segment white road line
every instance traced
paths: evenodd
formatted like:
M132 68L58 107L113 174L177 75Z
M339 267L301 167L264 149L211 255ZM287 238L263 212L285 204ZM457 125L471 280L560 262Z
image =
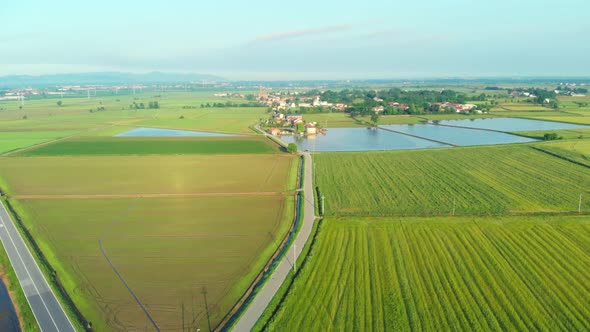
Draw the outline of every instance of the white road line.
M38 322L39 320L37 316L32 308L32 306L27 295L28 294L24 294L24 289L23 289L23 293L25 296L25 298L30 307L36 320ZM0 220L2 227L3 229L4 227L4 221L0 213ZM15 268L13 267L14 271L15 269L15 274L17 274L17 279L19 283L20 285L21 283L20 277L19 279ZM10 257L7 252L7 255L10 262ZM4 248L5 247L3 242L1 240L3 246ZM23 287L21 284L21 288L23 288ZM7 251L6 247L5 250L6 251Z
M32 282L33 286L39 295L40 298L51 320L58 331L59 331L59 327L58 327L45 302L39 291L39 290L32 277L15 243L9 231L7 229L7 233L9 238L15 249L18 256L21 261L26 272ZM0 220L4 223L4 219L0 216Z
M29 253L33 262L37 268L51 294L55 299L55 300L66 319L69 324L70 331L76 331L74 325L67 314L62 305L57 298L54 292L46 278L44 274L39 267L36 261L30 251L25 242L21 236L21 240L25 248ZM7 216L11 220L9 220L13 228L20 237L18 230L14 224L3 203L0 200L0 205L1 209ZM56 326L58 331L60 331L56 324L42 297L39 292L39 297L40 297L51 319ZM28 298L25 293L25 296L37 321L39 321L33 310L30 302ZM14 242L8 231L7 227L4 227L10 239L14 247ZM0 212L0 221L4 224L8 225L2 217ZM15 245L15 249L22 262L22 258ZM26 266L23 261L23 264L28 273L30 279L30 275ZM31 277L31 282L34 283L34 279L33 281ZM20 284L20 279L19 282ZM38 293L38 288L37 291Z

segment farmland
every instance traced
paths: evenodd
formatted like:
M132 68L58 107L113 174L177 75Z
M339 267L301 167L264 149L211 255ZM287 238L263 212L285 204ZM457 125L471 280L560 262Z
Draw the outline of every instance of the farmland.
M573 139L590 138L590 129L582 128L577 129L552 130L532 131L526 131L516 132L517 134L537 139L542 139L546 133L554 133L563 138L564 139Z
M264 154L254 158L244 155L158 156L120 156L40 157L8 157L0 158L0 173L4 179L7 193L15 196L40 195L116 195L171 194L253 192L281 192L295 189L295 185L292 177L295 173L293 169L293 158L286 155ZM240 165L240 171L236 172L236 165Z
M329 331L353 330L380 331L388 330L413 331L467 330L471 331L506 330L586 331L590 325L590 281L584 267L590 265L590 219L586 217L466 217L350 219L327 218L306 265L300 273L285 301L269 326L270 331L302 330Z
M233 102L243 102L239 100L214 97L212 92L145 92L134 95L103 95L88 99L84 97L51 98L30 100L20 109L20 103L15 101L0 101L0 132L9 131L18 131L35 135L35 131L71 131L82 133L112 126L127 126L127 125L208 131L241 134L251 134L249 127L257 122L266 113L263 107L225 107L221 108L201 107L201 104ZM158 101L160 109L140 109L130 108L134 104L147 104L152 101ZM63 101L62 106L55 104L59 100ZM58 133L52 137L62 136Z
M99 238L110 259L162 330L198 329L205 331L216 326L242 295L276 249L292 223L298 159L284 153L267 139L253 136L250 128L266 111L260 107L207 107L203 104L228 102L228 98L218 98L207 92L157 92L129 95L104 95L93 98L63 98L59 106L54 98L28 100L22 108L14 101L0 102L0 153L9 152L0 157L0 187L38 244L70 296L85 317L91 321L96 331L150 329L147 318L100 251ZM196 130L240 134L232 137L111 137L137 127L152 127ZM154 100L159 102L159 109L134 109L132 105L147 104Z
M242 294L278 245L290 224L292 199L281 196L253 197L146 198L140 199L87 199L19 200L20 212L28 227L56 269L81 310L94 322L96 330L145 330L146 318L99 251L98 240L106 229L103 242L106 251L131 288L147 307L162 330L179 330L183 324L207 330L207 315L202 291L206 289L210 323L216 325ZM119 221L109 228L114 219ZM130 212L119 218L125 210Z
M128 138L118 137L116 138L91 138L67 140L33 149L26 150L16 155L21 156L48 156L101 155L168 155L191 154L245 154L278 153L280 148L263 138L197 138Z
M352 153L341 154L333 153L323 153L316 156L317 183L325 197L327 214L336 216L357 215L371 216L392 215L483 214L577 211L579 194L590 195L590 173L584 167L535 150L526 145L507 146L411 151ZM586 200L581 207L585 211L590 210L590 202Z
M92 98L65 98L59 107L55 98L29 100L21 110L16 102L0 102L0 155L0 186L38 243L83 314L93 322L96 330L150 330L146 317L102 255L98 240L102 239L106 253L163 330L208 329L208 320L214 328L242 295L281 241L292 221L297 158L284 153L265 138L255 137L249 127L268 115L263 107L207 107L206 103L244 102L240 99L214 97L212 92L146 91L133 95L103 95ZM312 330L582 330L589 325L589 283L581 266L588 265L590 229L588 216L567 216L578 209L579 196L590 197L590 178L587 143L587 129L556 131L569 140L522 145L410 151L314 154L314 180L325 197L326 218L307 263L270 325L271 330L307 329ZM379 124L414 124L425 120L470 119L501 115L584 123L589 111L564 98L561 109L505 101L488 115L441 114L380 116ZM111 137L139 126L239 134L232 137ZM329 127L366 127L370 117L352 118L346 113L303 114L305 120ZM159 109L136 109L136 105L159 101ZM582 212L590 212L590 199L582 200ZM533 136L546 133L528 132Z
M69 136L76 134L76 131L42 131L24 132L20 131L14 132L4 131L0 131L0 154L14 150L34 145Z
M576 140L574 141L567 141L553 142L537 146L538 150L539 149L571 161L590 167L590 140Z
M104 238L103 243L110 258L136 294L148 308L157 323L164 329L178 329L183 324L207 330L207 309L211 323L214 327L241 296L280 243L292 220L297 162L295 157L271 150L262 154L230 154L216 143L220 140L207 138L202 142L213 142L223 154L86 156L74 153L70 156L56 156L0 157L0 184L55 269L80 310L93 322L97 330L124 330L145 328L146 318L100 253L98 243L100 236L115 219L119 221ZM75 140L55 143L46 147L57 146L56 155L68 152L58 145ZM209 307L205 308L202 290L206 288ZM245 138L246 142L261 143L257 138Z

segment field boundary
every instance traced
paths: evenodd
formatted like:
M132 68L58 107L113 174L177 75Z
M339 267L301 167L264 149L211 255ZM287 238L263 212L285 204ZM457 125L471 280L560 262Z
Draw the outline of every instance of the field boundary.
M433 213L429 214L399 214L385 213L370 215L372 214L333 214L326 216L332 218L371 218L394 217L424 217L422 218L435 217L454 216L461 217L483 217L506 216L559 216L582 215L590 215L590 211L578 213L578 211L571 210L569 211L532 211L528 212L524 211L520 212L516 211L494 212L486 213L456 213L453 215L452 212L447 211L436 214ZM590 166L584 166L590 169Z
M49 281L57 291L58 297L61 299L68 311L75 315L78 325L83 327L87 331L93 331L89 322L80 311L71 297L59 279L57 272L46 257L30 232L24 224L20 216L13 207L8 198L4 199L7 209L16 222L16 224L31 248L32 248L37 260L41 262L42 270L49 271L50 273Z
M548 151L541 148L535 147L536 146L531 146L531 148L542 153L544 153L549 155L560 159L586 168L590 168L590 166L586 164L582 163L566 157L553 152Z
M295 206L293 220L291 227L274 253L240 299L236 303L213 330L214 331L228 331L238 319L254 298L258 290L272 273L276 265L284 255L287 249L290 245L299 228L302 212L302 192L299 191L295 196ZM304 156L300 156L300 160L298 170L297 178L298 188L303 187Z
M457 145L450 143L437 140L424 137L403 132L381 127L382 126L377 126L378 129L395 133L423 140L430 141L436 143L445 145L453 147L457 147Z

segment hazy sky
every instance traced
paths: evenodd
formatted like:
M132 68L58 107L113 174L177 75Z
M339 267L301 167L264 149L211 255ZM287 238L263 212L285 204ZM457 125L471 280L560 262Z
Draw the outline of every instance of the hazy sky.
M589 76L590 69L590 0L493 0L414 0L410 1L376 0L366 2L345 0L253 1L222 0L210 1L136 1L132 0L70 1L20 0L3 2L0 8L0 75L101 71L110 70L137 72L156 71L218 74L230 79L381 78L505 76Z

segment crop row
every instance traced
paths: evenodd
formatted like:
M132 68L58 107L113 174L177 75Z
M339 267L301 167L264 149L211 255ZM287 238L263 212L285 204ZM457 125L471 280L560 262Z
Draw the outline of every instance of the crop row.
M527 146L512 146L508 147L463 148L420 151L331 154L321 154L316 156L318 183L325 197L327 215L355 215L368 216L391 215L427 215L458 214L494 214L516 212L573 211L578 209L579 195L588 196L590 188L590 172L584 167L533 149ZM582 209L590 210L590 200L584 200Z
M590 265L589 252L567 233L572 231L589 235L590 225L587 221L563 224L553 219L548 221L507 219L498 222L483 218L479 219L461 218L436 218L427 220L403 219L327 220L307 267L301 274L270 326L270 330L351 330L394 331L417 330L431 331L448 330L463 330L478 331L501 330L582 331L590 327L590 282L583 267Z

